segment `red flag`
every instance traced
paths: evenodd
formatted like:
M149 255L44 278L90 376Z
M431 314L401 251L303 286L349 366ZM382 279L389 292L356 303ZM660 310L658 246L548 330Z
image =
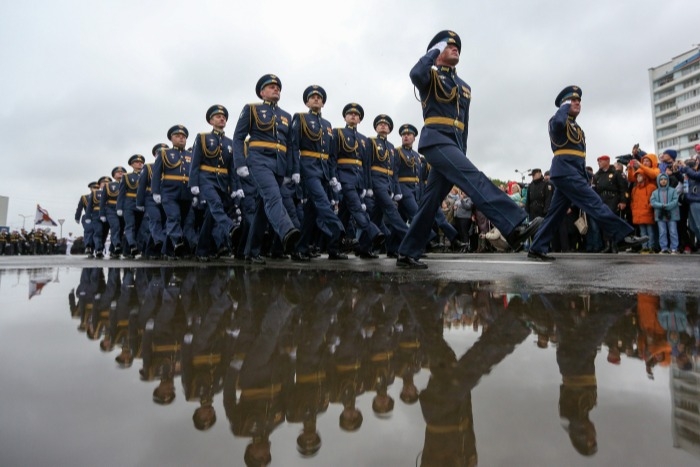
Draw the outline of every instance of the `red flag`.
M35 217L35 225L57 226L57 224L49 215L48 211L42 208L37 203L37 209Z

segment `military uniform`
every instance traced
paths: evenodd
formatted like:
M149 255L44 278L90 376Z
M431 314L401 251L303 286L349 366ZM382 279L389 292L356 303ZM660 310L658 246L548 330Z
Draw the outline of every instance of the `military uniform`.
M90 254L94 253L93 225L86 220L91 218L91 214L88 210L88 205L90 197L92 197L94 191L98 186L98 182L92 182L87 185L91 190L91 192L81 196L76 210L75 217L76 223L82 224L83 230L83 236L85 248L85 253Z
M215 252L230 250L232 237L236 234L234 220L226 213L231 203L231 193L237 190L234 170L233 153L234 149L232 140L225 136L224 132L214 129L209 133L199 133L194 142L192 152L192 163L189 176L189 185L192 193L197 196L207 204L207 209L201 230L196 251L197 257L204 258L210 256L212 243L216 246ZM206 116L208 122L215 114L224 114L228 120L228 112L224 106L216 105L208 109Z
M8 244L10 239L10 235L8 234L7 230L3 229L1 230L0 231L0 255L5 255L6 253L6 247Z
M342 197L340 204L340 211L348 214L346 215L340 214L340 219L351 216L360 232L359 241L359 248L361 256L376 257L372 250L383 243L385 236L371 220L362 199L369 188L369 171L370 165L367 138L358 132L356 127L347 126L343 128L335 128L331 156L331 178L337 178L341 185ZM342 113L344 118L348 112L359 113L361 121L364 115L364 109L357 103L350 103L345 106Z
M528 215L466 158L471 87L457 75L453 67L446 66L434 67L435 62L442 51L434 45L447 42L462 50L459 36L449 30L437 34L429 46L427 52L410 71L411 80L420 93L424 120L424 126L421 132L418 149L432 167L421 205L399 250L399 254L416 261L424 251L435 214L439 209L444 198L455 185L470 196L478 210L482 211L514 246L521 240L519 228ZM398 262L398 266L425 267L421 264L405 264ZM412 262L404 259L406 263Z
M549 211L533 241L530 251L533 257L548 252L553 233L560 224L571 204L580 208L596 221L611 242L618 243L635 230L612 212L602 201L589 185L585 162L585 154L586 148L585 135L573 116L569 116L570 103L564 103L568 98L580 99L582 92L577 86L569 86L560 92L554 102L559 109L549 121L549 132L552 150L554 154L550 171L550 181L555 188Z
M138 210L143 210L148 220L149 239L143 247L143 251L144 255L152 258L160 257L165 240L164 221L165 217L161 205L157 204L153 198L152 193L153 163L144 165L141 172L137 189L136 206ZM152 149L152 153L155 158L159 157L160 150L167 149L167 145L163 143L155 145Z
M373 192L374 208L371 213L371 221L379 227L385 222L391 235L386 239L386 248L388 256L395 256L399 245L405 236L408 230L406 223L401 217L394 202L402 200L402 196L398 180L398 172L399 162L393 144L387 140L385 136L379 135L369 138L370 168L369 188ZM380 114L374 119L374 129L381 123L386 123L389 128L389 134L393 129L393 121L388 115Z
M183 148L174 147L169 149L162 149L153 166L152 190L155 200L160 201L166 216L165 223L166 240L163 245L162 254L171 257L180 257L186 252L187 248L185 241L183 228L191 207L193 198L188 185L192 159L192 153ZM183 134L187 139L188 129L181 125L175 125L169 129L167 135L170 140L174 134Z
M141 212L136 209L136 201L141 169L124 175L119 188L119 192L117 200L117 212L124 220L124 235L126 243L125 257L132 258L138 253L137 240L143 215ZM144 163L145 159L142 155L138 154L130 157L128 162L130 166L136 162Z
M120 189L120 181L111 181L102 188L102 195L100 199L100 207L99 211L101 220L109 225L110 237L110 257L113 259L118 259L122 251L121 244L123 229L123 225L119 215L117 213L117 202ZM115 167L112 171L112 178L119 171L126 174L126 170L122 167Z
M300 235L283 203L280 188L285 178L299 177L299 167L293 156L290 135L291 115L279 107L277 102L262 101L262 103L246 104L239 117L233 137L235 167L243 173L243 168L247 168L257 187L259 197L253 222L248 235L245 255L249 258L259 258L260 253L255 242L261 238L268 221L274 231L283 242L283 247L286 253L294 251ZM256 94L262 99L262 90L269 85L278 85L281 91L281 81L274 75L263 75L256 84ZM247 158L244 154L244 141L250 135Z
M302 233L299 245L299 251L305 255L309 255L309 246L317 228L327 237L328 241L329 258L341 259L340 249L340 237L344 234L345 230L342 223L332 208L328 194L330 190L331 172L329 161L329 155L331 150L333 132L330 122L322 117L320 113L311 110L307 113L296 113L292 119L291 144L294 158L299 160L300 172L304 194L307 200L304 206ZM317 94L321 96L324 104L326 99L325 90L319 86L310 86L304 91L303 98L305 103L312 94Z
M87 210L89 214L89 221L88 223L92 225L93 231L94 249L95 257L99 258L103 258L104 254L104 242L106 237L105 232L105 223L102 221L100 213L100 207L104 193L103 188L99 188L94 191L88 201L88 205ZM100 185L104 182L109 182L111 181L110 177L105 176L98 179L98 185ZM87 257L91 257L90 252Z

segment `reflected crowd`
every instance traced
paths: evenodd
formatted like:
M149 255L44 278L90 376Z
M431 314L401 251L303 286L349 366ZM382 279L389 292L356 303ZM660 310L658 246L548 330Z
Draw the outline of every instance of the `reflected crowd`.
M531 336L538 348L554 353L561 377L558 405L564 427L575 451L587 457L598 451L596 429L589 415L597 404L596 355L606 354L607 365L636 365L652 380L658 367L668 366L681 377L699 375L700 327L698 296L632 294L537 294L500 290L494 283L404 282L353 272L227 268L85 268L69 297L71 316L79 323L77 328L105 352L114 352L118 368L137 366L140 379L153 386L153 403L168 406L179 396L192 403L192 423L197 430L211 429L223 413L234 437L250 438L243 457L246 465L270 465L273 431L283 423L299 425L297 449L303 457L316 455L323 442L316 422L334 404L339 408L338 430L352 432L362 429L364 415L356 402L361 395L372 396L372 414L389 424L398 392L401 404L419 404L426 428L419 459L424 466L477 465L477 450L471 393L480 380ZM476 333L475 343L468 348L455 350L446 339L456 328ZM684 427L676 434L698 443L698 432ZM423 371L428 377L426 386L420 389L414 380Z

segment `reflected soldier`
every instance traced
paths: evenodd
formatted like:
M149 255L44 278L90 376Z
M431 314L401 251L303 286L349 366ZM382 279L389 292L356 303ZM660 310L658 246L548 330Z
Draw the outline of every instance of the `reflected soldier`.
M130 367L133 361L134 357L131 347L129 332L130 315L138 313L138 298L136 293L134 273L133 269L125 269L123 275L121 282L121 289L115 306L110 312L110 325L109 329L110 341L110 349L117 345L121 347L121 352L115 359L120 368L126 368Z
M124 252L124 258L132 259L139 253L137 243L143 214L136 209L136 201L140 174L146 159L141 154L135 154L129 158L128 163L133 169L132 173L127 174L122 177L122 182L119 187L119 193L117 201L117 215L123 218L124 222L124 234L126 245Z
M91 340L96 340L103 336L103 338L100 342L100 349L105 352L113 350L111 336L109 332L110 316L113 301L117 300L121 285L120 271L116 268L109 268L107 272L107 278L104 289L95 294L95 301L91 316L88 322L87 333L87 337Z

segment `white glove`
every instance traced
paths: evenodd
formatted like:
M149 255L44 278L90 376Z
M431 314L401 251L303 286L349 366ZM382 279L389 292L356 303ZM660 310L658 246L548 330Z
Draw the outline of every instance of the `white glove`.
M192 206L194 207L198 206L199 202L198 198L195 196L194 198L193 196L192 202Z
M198 186L192 186L190 189L191 194L195 196L197 196L200 194L200 190Z
M243 190L242 189L238 189L237 191L236 189L236 196L239 198L245 198L245 194Z
M236 215L239 216L242 214L240 209L238 207L236 210Z
M247 166L243 166L236 169L236 173L237 173L239 177L243 178L247 178L250 174L249 175L249 170Z
M284 183L286 185L290 183L292 179L289 177L285 177L287 176L283 177L283 185Z
M367 194L367 190L366 189L362 189L360 196L360 198L364 198L366 195Z
M300 183L300 174L298 173L294 173L293 175L292 173L291 179L293 183L298 184Z
M393 196L393 200L398 202L399 200L400 202L403 196L402 194L396 194Z
M78 218L76 221L76 224L80 224L80 220Z
M117 215L120 217L124 216L123 215L123 210L120 209L116 211Z
M445 41L440 41L431 48L428 52L432 51L433 50L439 50L439 51L441 54L446 47L447 45L447 42Z
M233 190L230 195L230 198L235 199L237 198L237 190Z
M366 192L365 196L369 198L372 198L373 196L373 190L371 189L367 189Z
M90 218L86 218L88 219L85 219L86 224L91 224L92 220Z
M145 211L145 207L143 206L136 206L136 209L139 211L143 212Z
M106 216L100 216L99 218L101 222L106 222L107 220Z
M156 204L160 204L161 201L160 196L159 194L155 193L153 193L153 202L154 200Z
M338 192L340 192L342 187L335 177L333 177L330 181L329 183L333 191L337 193Z
M562 102L560 105L560 107L565 105L567 104L571 104L571 100L570 99L566 99L568 100Z
M367 208L365 204L363 202L361 205L362 210L365 211L366 211Z

